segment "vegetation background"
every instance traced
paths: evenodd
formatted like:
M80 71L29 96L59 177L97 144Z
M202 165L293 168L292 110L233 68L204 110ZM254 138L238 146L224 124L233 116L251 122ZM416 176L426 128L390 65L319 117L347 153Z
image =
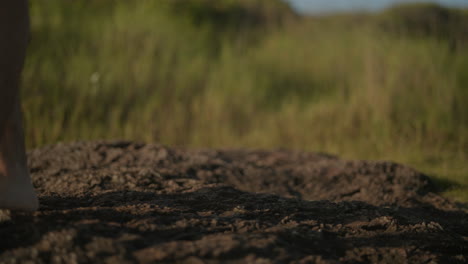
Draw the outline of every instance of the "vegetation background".
M339 14L313 17L296 14L288 5L278 0L203 0L75 1L49 0L45 1L31 1L32 39L23 78L23 91L27 144L31 148L63 141L105 139L125 139L191 147L256 148L283 148L332 153L348 159L386 159L408 164L432 177L446 195L468 202L468 12L429 4L400 5L376 14Z

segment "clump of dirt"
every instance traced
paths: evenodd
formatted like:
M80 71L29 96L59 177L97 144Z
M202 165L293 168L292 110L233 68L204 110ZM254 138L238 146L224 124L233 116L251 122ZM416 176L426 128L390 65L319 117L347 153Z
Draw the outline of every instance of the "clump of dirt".
M339 262L418 263L466 263L468 259L468 213L466 209L433 193L434 189L428 177L408 167L390 162L346 161L330 155L280 150L276 151L234 150L191 150L125 142L80 142L46 147L29 152L29 162L34 183L40 195L41 210L33 214L11 212L11 219L0 222L0 262L11 263L31 261L35 263L174 263L335 263Z

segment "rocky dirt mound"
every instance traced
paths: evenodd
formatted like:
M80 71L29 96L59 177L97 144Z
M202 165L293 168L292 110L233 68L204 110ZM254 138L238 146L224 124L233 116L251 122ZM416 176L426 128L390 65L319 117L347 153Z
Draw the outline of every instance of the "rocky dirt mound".
M466 263L468 259L468 215L467 210L433 193L430 180L425 176L407 167L389 162L346 161L324 154L284 151L216 150L189 150L123 142L95 142L51 146L29 152L30 165L34 183L40 195L41 209L35 214L11 213L10 217L0 222L0 263L18 263L30 260L34 263L139 263L314 263L361 262L396 263Z

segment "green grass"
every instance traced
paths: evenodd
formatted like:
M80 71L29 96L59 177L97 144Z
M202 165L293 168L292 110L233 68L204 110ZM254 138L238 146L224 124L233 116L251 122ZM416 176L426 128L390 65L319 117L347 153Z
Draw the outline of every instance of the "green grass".
M214 5L208 0L174 1L165 0L151 1L67 1L52 0L31 3L32 25L32 41L23 77L23 94L28 146L32 148L61 141L104 139L125 139L193 147L214 147L285 148L334 153L350 159L386 159L408 164L432 176L448 196L468 202L468 53L462 27L458 31L440 34L441 27L434 33L428 29L417 35L423 17L401 29L406 13L392 10L376 15L340 15L324 17L298 17L286 6L274 1L219 1ZM468 15L460 11L443 9L461 20ZM398 26L390 26L393 15Z

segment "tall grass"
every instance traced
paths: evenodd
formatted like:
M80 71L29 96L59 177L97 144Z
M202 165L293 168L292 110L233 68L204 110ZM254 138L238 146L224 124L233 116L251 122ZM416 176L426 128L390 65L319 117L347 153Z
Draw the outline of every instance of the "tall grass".
M171 6L169 1L50 1L32 2L32 41L23 78L23 94L28 144L30 148L61 141L103 139L126 139L194 147L214 147L287 148L335 153L347 158L362 159L389 159L407 163L431 175L441 183L451 181L456 184L447 194L468 201L468 49L464 48L466 43L430 35L408 34L381 25L388 25L391 14L310 18L299 18L289 14L286 19L278 19L282 11L290 13L283 5L274 12L264 13L244 24L246 16L255 16L255 12L243 12L240 6L216 6L213 12L193 13L193 6ZM234 12L228 21L218 19L226 17L226 12ZM206 7L210 1L200 1L198 8Z

